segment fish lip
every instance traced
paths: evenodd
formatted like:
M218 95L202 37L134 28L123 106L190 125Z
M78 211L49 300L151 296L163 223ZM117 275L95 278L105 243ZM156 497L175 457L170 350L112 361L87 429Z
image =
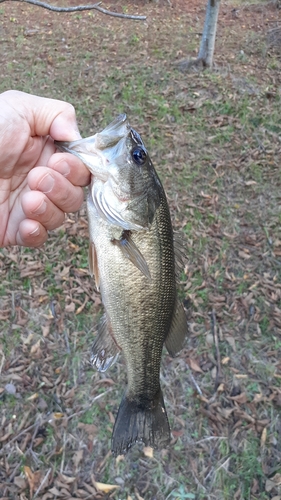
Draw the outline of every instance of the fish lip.
M94 135L84 139L80 139L69 143L67 142L54 141L54 142L58 149L75 155L83 162L93 176L105 182L112 176L109 171L110 161L104 154L104 150L113 146L116 146L122 139L126 139L130 133L130 125L128 124L126 114L120 114L104 129L100 132Z

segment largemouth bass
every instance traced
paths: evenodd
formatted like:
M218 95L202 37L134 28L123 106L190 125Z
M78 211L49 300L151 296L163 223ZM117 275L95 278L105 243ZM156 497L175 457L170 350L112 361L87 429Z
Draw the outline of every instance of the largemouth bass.
M87 200L90 240L89 260L91 273L95 276L96 285L100 290L105 311L98 328L98 333L93 346L92 363L99 371L105 371L114 363L120 351L124 353L127 369L128 384L119 408L112 435L112 452L116 455L125 453L134 443L139 441L154 448L163 448L170 442L170 429L159 380L161 356L164 342L169 353L174 356L181 350L187 331L187 323L184 310L177 297L173 232L168 205L164 190L140 135L128 124L126 115L121 115L100 133L88 138L69 143L57 143L58 148L78 156L92 173L91 184Z

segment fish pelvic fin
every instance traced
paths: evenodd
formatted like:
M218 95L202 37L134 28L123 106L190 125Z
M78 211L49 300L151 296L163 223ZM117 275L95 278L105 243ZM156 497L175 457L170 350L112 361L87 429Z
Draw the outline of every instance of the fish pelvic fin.
M97 370L101 372L105 372L108 368L114 364L118 357L120 349L116 342L114 338L110 321L105 313L102 317L98 327L98 333L96 338L92 347L91 363Z
M114 456L124 454L137 442L142 442L145 446L149 446L153 448L160 449L166 447L170 442L170 428L161 389L160 389L153 402L141 403L128 399L125 394L122 400L119 408L114 427L112 437L112 452Z
M177 298L174 310L170 330L167 336L165 341L165 345L170 355L174 357L180 352L183 346L186 337L188 332L188 327L186 314L182 304Z

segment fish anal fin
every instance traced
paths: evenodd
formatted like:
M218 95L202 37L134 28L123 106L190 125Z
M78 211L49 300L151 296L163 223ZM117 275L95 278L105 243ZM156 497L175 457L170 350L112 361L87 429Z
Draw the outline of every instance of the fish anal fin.
M110 241L119 248L124 256L128 259L151 281L151 277L149 269L145 259L131 237L131 230L124 230L120 239L114 239Z
M183 346L188 330L187 318L182 304L178 298L175 305L171 326L165 341L165 345L170 355L174 357L179 353Z
M114 456L120 455L125 453L137 442L142 442L146 446L151 446L152 448L161 449L168 445L170 441L170 429L161 389L160 389L153 402L147 403L142 405L135 401L123 396L118 412L113 430L112 441L112 452Z
M89 247L88 256L89 268L91 276L94 276L97 289L99 289L100 282L99 279L99 275L98 262L96 250L95 246L93 242L90 242Z
M96 369L101 372L105 372L108 368L114 364L118 357L120 350L121 350L117 344L114 338L110 321L105 313L102 317L99 324L97 337L95 339L92 349L91 362Z

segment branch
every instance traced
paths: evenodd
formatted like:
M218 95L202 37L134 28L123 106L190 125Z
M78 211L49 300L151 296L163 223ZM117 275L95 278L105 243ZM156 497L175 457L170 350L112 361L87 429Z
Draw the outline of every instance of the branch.
M94 4L85 5L81 5L73 7L59 7L51 5L45 2L42 2L38 0L9 0L11 1L18 1L23 3L27 3L47 9L56 12L73 12L87 10L96 10L102 13L115 17L127 19L140 20L146 20L146 16L132 15L113 12L106 9L100 7L101 2ZM8 0L0 0L0 3L2 3Z
M221 360L219 347L218 330L217 332L216 315L214 308L210 314L211 322L211 329L215 345L216 353L217 369L215 385L215 389L216 391L223 379L222 369L221 366Z

